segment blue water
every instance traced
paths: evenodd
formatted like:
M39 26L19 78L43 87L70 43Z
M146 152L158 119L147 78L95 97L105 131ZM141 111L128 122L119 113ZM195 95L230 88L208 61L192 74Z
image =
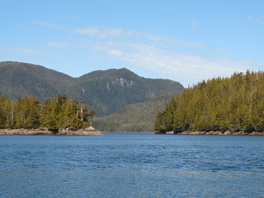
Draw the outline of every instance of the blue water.
M212 136L178 135L160 135L132 133L107 133L102 136L0 136L0 197L264 197L264 137L256 136Z

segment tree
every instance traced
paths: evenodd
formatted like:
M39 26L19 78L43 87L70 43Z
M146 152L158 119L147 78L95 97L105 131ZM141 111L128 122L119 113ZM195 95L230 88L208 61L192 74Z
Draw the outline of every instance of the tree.
M95 115L99 115L98 114L96 111L92 110L89 112L90 120L90 124L92 127L92 123Z

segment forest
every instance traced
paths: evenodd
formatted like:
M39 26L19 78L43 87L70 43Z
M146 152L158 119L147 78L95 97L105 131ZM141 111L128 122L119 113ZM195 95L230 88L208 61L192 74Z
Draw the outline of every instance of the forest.
M92 123L94 116L97 115L97 112L92 110L89 112L86 102L82 100L83 101L78 102L70 100L68 96L64 95L53 95L43 103L36 98L26 96L23 98L18 97L16 102L9 100L8 97L0 96L0 129L8 128L11 129L16 129L21 128L28 129L47 128L53 130L68 128L76 129L85 128L89 127Z
M235 73L230 77L219 77L200 82L193 86L186 89L180 94L170 100L163 111L158 112L154 124L154 128L157 132L164 133L170 131L178 132L195 130L202 131L264 131L264 72L260 71L256 72L248 71L245 73Z

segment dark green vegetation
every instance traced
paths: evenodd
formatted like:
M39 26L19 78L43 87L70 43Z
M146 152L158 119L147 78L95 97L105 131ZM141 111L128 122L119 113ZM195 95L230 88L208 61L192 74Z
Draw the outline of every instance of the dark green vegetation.
M109 115L121 109L127 105L137 103L141 103L150 100L163 93L175 93L183 90L184 88L180 83L169 80L157 79L148 79L141 77L126 69L112 69L104 71L95 71L82 76L78 78L73 78L67 75L37 65L15 62L0 62L0 96L2 95L7 96L11 101L16 101L19 96L23 97L26 95L36 97L40 100L44 101L49 98L52 94L68 95L70 99L78 101L85 100L90 108L96 110L101 117Z
M38 99L33 97L29 97L25 96L22 100L19 96L16 102L11 102L8 98L4 96L0 97L0 128L10 128L14 129L19 128L23 128L27 129L38 128L44 127L52 130L56 130L66 128L72 128L77 129L89 127L94 116L98 113L94 111L89 111L85 101L78 102L69 100L69 97L64 95L59 95L53 96L46 100L44 104L38 101Z
M96 118L93 125L98 130L106 132L153 132L153 124L155 120L157 112L165 108L166 104L171 98L178 93L173 94L162 94L158 96L151 100L145 102L128 105L115 113L101 118Z
M227 130L234 131L238 131L242 130L247 131L264 131L264 72L253 72L247 71L245 75L242 73L235 73L229 78L215 78L210 80L201 82L191 88L185 89L182 93L171 100L165 109L157 114L155 125L155 130L161 132L172 131L176 132L190 130L209 131L223 131Z

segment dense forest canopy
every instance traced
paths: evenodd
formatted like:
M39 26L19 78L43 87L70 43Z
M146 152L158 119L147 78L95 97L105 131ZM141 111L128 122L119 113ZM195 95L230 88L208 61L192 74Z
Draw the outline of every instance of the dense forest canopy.
M97 112L93 110L89 111L85 101L78 102L70 100L68 96L64 95L52 95L52 97L48 99L44 103L39 102L37 98L25 96L22 100L19 96L16 102L10 101L8 97L0 96L0 128L23 128L27 129L38 128L47 128L52 130L56 130L66 128L71 128L76 129L85 128L91 125L94 115L97 115Z
M189 130L208 131L224 131L228 130L233 131L237 131L241 130L246 131L264 131L264 71L254 72L247 71L245 74L241 73L235 73L229 78L214 78L210 80L201 82L194 86L186 89L179 95L172 98L163 111L158 113L154 125L155 130L161 132L172 131L176 132Z

